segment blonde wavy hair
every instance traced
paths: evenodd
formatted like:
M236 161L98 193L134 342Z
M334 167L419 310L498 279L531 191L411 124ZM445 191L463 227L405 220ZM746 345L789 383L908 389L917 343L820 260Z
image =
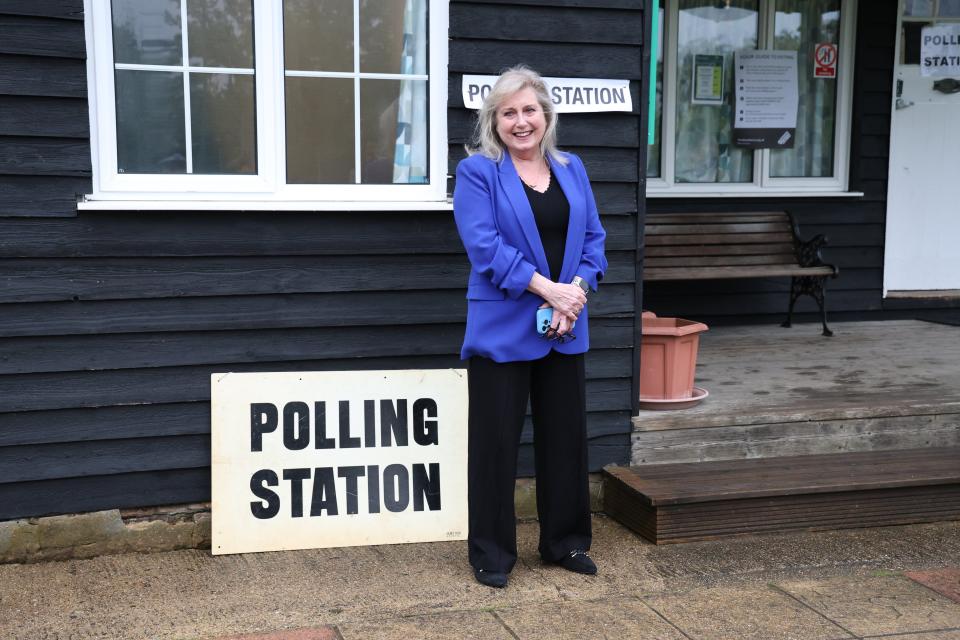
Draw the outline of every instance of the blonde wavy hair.
M543 157L549 157L562 165L566 165L568 160L559 150L556 145L557 114L541 75L524 65L517 65L503 71L487 96L478 112L474 133L470 143L464 146L469 155L480 154L499 162L502 158L506 147L498 135L496 129L497 110L503 100L526 88L533 90L543 111L546 123L546 129L540 143L540 150Z

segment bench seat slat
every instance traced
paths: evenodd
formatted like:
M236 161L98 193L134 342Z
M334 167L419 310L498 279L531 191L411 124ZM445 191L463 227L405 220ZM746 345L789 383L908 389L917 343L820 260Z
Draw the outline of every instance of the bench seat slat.
M664 267L732 266L765 265L796 265L796 260L791 253L778 253L774 254L745 255L693 256L646 256L644 262L645 268Z
M757 266L705 267L665 267L645 268L643 279L649 281L678 280L723 279L786 276L813 276L818 275L827 276L833 274L833 268L826 266L805 268L794 265L755 265Z
M716 244L720 245L735 244L780 243L792 243L792 235L786 231L781 233L752 233L697 235L674 234L662 235L646 235L646 244L650 246L683 245L707 245Z
M649 220L645 226L646 233L653 235L702 235L707 240L716 235L740 233L780 233L791 234L791 229L787 221L782 220L774 222L765 222L711 223L662 224L658 222L651 223Z
M722 223L726 222L737 223L748 221L753 222L775 222L784 220L784 214L780 212L734 213L708 213L648 214L646 219L649 224L690 223Z
M793 254L793 244L780 243L778 244L710 245L674 245L668 246L648 245L645 252L645 256L699 256L710 255L714 256L741 255L762 255L786 253Z

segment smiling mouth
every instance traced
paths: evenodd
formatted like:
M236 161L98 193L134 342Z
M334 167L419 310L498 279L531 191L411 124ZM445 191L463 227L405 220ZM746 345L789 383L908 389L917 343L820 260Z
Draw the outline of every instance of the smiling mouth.
M516 137L525 138L530 136L533 132L533 130L528 130L530 131L516 132L513 135Z

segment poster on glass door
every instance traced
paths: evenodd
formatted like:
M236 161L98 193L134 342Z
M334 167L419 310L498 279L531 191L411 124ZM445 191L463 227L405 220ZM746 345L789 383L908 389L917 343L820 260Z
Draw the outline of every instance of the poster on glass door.
M696 54L694 57L692 91L692 104L718 106L723 104L723 67L724 60L723 55L705 54Z
M790 148L794 145L798 107L798 76L797 55L795 51L737 51L735 57L734 145L751 148Z

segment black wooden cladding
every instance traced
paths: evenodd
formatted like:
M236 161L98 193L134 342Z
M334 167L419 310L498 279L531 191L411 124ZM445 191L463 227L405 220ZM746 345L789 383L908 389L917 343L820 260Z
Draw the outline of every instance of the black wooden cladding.
M109 508L132 508L150 505L179 504L210 500L210 469L208 464L198 468L84 477L69 477L53 480L0 484L0 520L20 518L27 514L37 516L99 510Z
M79 59L37 57L0 54L0 95L42 96L63 97L87 97L86 71L86 62Z
M0 274L0 303L145 299L220 296L250 296L264 294L290 294L360 292L377 292L388 295L404 291L462 289L469 273L469 264L461 253L411 256L310 256L262 257L252 264L249 258L229 257L177 258L75 258L66 263L55 258L9 260ZM609 268L603 283L612 285L632 282L632 251L608 251ZM310 321L324 325L345 324L334 316ZM608 304L607 287L596 299L598 304ZM0 319L15 320L0 308ZM0 336L4 335L8 325L0 322Z
M209 398L210 374L227 371L240 372L368 370L430 368L461 368L465 365L454 355L421 354L417 356L284 361L249 364L224 364L188 367L131 369L87 372L45 373L0 377L0 412L14 412L137 404L173 403L184 401L204 401ZM587 402L589 410L629 410L629 397L621 392L621 381L618 377L599 380L588 380L587 388L595 393ZM596 352L589 358L588 375L596 375L597 369L612 376L622 375L622 371L610 369L624 365L623 358L606 358L601 347L595 347ZM625 332L624 338L617 346L620 350L629 348L629 332Z
M522 6L518 4L501 6L491 13L490 7L483 4L462 3L451 13L449 31L451 38L467 40L486 39L519 41L528 43L542 38L549 42L555 40L555 34L562 32L564 43L607 44L640 44L643 33L642 13L631 8L623 10Z
M14 220L0 218L0 258L72 257L214 256L373 255L445 254L462 253L462 246L450 212L334 213L311 214L277 213L144 212L135 214L124 213L90 213L71 219L45 220ZM602 216L609 250L631 250L634 246L634 220L626 215Z
M4 116L0 120L0 136L18 136L66 138L78 138L87 141L89 137L89 123L86 100L80 99L71 99L25 96L0 96L0 112Z
M83 18L83 3L79 0L4 0L2 8L4 14L8 16L33 16L76 20L81 22Z
M463 40L450 43L449 71L471 74L497 74L505 68L524 62L546 76L573 77L607 77L637 79L641 77L639 46L615 45L568 44L561 42L505 42L494 40Z
M205 401L163 404L133 405L12 413L3 414L2 423L4 427L0 432L0 447L33 446L106 440L210 434L210 405ZM595 437L614 435L622 432L622 421L629 418L629 411L598 410L592 413L591 434ZM520 442L527 444L532 443L532 423L527 416Z
M36 17L0 15L0 53L39 56L64 57L82 59L86 57L84 38L84 26L82 22L71 20L54 20Z
M450 212L77 212L76 199L92 190L82 0L6 0L0 12L0 519L102 509L209 500L210 375L228 371L324 371L463 367L457 353L463 334L467 264ZM607 237L610 267L600 293L592 297L591 350L587 360L590 468L628 460L634 339L637 188L642 26L642 0L529 0L525 2L451 2L449 127L451 174L471 133L473 113L461 108L460 87L462 73L492 74L521 61L549 75L631 79L635 112L573 115L560 119L560 145L581 155L591 176ZM521 437L520 474L533 474L530 419Z
M248 330L282 328L371 326L382 325L383 308L391 309L391 324L396 326L456 322L463 319L466 308L462 289L457 290L352 292L348 293L238 296L62 302L41 304L29 303L0 305L0 337L85 335L180 331ZM602 295L597 295L592 303L594 315L601 317L632 315L634 299L628 284L606 284ZM315 313L322 307L324 314Z
M71 217L76 215L77 195L90 192L91 187L90 177L80 177L5 175L0 175L0 220L12 217ZM8 230L7 240L19 229L14 227ZM0 237L0 245L5 240Z

